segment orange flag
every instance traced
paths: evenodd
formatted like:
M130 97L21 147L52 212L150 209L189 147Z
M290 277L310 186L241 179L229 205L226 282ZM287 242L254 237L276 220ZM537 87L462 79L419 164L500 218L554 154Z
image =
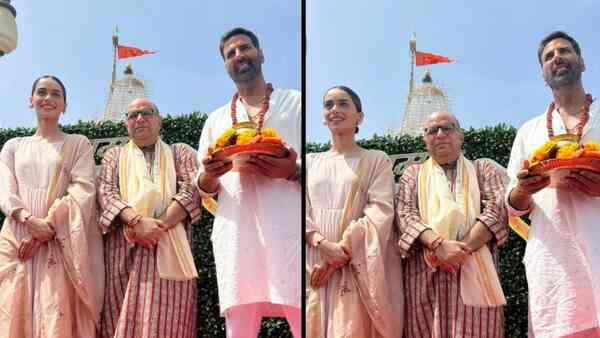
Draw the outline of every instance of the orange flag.
M152 54L156 54L158 52L153 51L145 50L134 47L130 47L121 45L117 45L117 53L118 59L122 59L139 56Z
M427 53L416 51L415 57L416 65L416 66L420 66L432 64L443 63L450 63L455 61L453 60L452 60L445 56L438 55Z

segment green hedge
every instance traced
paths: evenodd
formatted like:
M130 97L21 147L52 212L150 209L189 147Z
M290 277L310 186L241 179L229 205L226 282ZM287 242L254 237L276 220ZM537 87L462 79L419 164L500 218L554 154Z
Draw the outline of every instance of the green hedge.
M212 230L212 217L208 212L204 212L201 222L193 227L192 236L192 249L196 265L199 270L198 287L198 337L225 337L224 319L219 316L218 295L215 266L210 237ZM191 114L175 117L168 116L164 118L161 136L164 141L170 144L180 142L186 143L197 149L200 134L207 115L196 112ZM91 139L116 137L128 135L122 123L105 122L99 123L81 121L76 124L63 126L63 130L68 133L82 134ZM286 321L281 319L265 319L263 323L259 337L292 337ZM14 129L0 129L0 148L8 139L19 136L33 135L34 129L26 128L16 128ZM4 217L0 212L0 225ZM101 159L96 157L97 165Z
M507 243L500 249L500 276L503 288L507 298L507 305L505 312L506 337L527 337L527 284L522 259L526 243L511 231ZM465 131L464 154L468 159L490 158L507 167L513 141L516 134L516 128L502 124L497 126L478 129L470 129ZM421 138L417 137L404 136L396 138L388 136L379 136L375 135L371 138L357 141L361 146L368 149L376 149L384 151L389 155L425 151L425 146ZM331 144L317 144L313 143L307 145L307 152L314 152L327 150Z

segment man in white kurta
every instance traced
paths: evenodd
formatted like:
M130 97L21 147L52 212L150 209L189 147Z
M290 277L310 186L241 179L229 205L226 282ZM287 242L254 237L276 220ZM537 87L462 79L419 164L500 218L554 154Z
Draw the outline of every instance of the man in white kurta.
M232 170L231 160L216 160L207 155L207 150L224 131L232 127L231 101L210 114L203 128L198 151L199 173L196 181L202 197L217 196L218 204L211 238L215 257L221 314L226 317L227 337L257 337L262 316L285 316L295 337L301 337L301 274L301 188L298 180L295 149L301 149L301 96L298 91L275 88L270 96L268 109L264 115L264 128L275 128L291 150L293 157L279 160L254 158L247 163L256 170L251 173ZM251 32L241 29L234 29L222 37L221 50L227 70L236 84L239 94L234 111L239 122L251 120L257 115L254 103L260 101L264 95L266 86L260 68L263 58L255 36ZM259 95L259 100L253 100L253 95Z
M549 139L549 128L557 135L569 132L577 134L577 125L581 117L585 94L581 82L581 73L585 68L577 43L564 33L556 32L542 40L538 54L546 82L552 90L556 108L530 120L519 129L514 142L508 167L508 173L511 179L507 197L510 212L515 215L529 214L531 226L524 258L529 290L530 337L543 338L568 337L600 337L600 228L600 175L587 171L571 174L559 185L547 178L530 173L523 163L536 149ZM589 111L589 121L582 130L582 141L600 141L600 113L597 105L593 105ZM549 117L552 127L548 128Z

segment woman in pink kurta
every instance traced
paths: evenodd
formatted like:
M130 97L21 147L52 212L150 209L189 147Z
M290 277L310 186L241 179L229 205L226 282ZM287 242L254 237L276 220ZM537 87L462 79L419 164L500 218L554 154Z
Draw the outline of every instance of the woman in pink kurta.
M360 100L350 88L339 86L327 91L324 98L324 120L332 135L332 149L324 153L308 154L307 159L307 257L307 336L312 338L359 337L401 337L403 320L402 282L400 257L393 248L394 239L393 177L391 161L384 152L361 149L355 142L354 135L363 117Z
M102 302L104 274L102 254L102 242L96 216L94 176L94 163L91 144L86 137L79 135L68 135L59 130L58 120L66 105L66 93L63 84L56 77L44 76L34 82L30 102L37 115L38 125L36 133L32 136L11 139L4 145L0 154L0 208L7 217L0 233L0 337L42 337L46 338L95 337Z

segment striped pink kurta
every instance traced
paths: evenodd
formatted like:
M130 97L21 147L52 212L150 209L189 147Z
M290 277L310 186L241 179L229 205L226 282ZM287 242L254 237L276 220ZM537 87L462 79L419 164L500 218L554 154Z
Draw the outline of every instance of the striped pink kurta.
M417 199L419 164L407 168L402 177L397 198L397 215L401 232L399 247L403 255L405 302L405 325L404 338L450 337L455 338L469 337L476 338L491 337L504 338L504 318L503 307L483 308L464 305L461 298L460 270L456 275L439 270L433 271L425 262L418 236L429 227L421 221ZM476 167L481 195L482 212L478 218L495 236L489 244L496 267L498 266L498 256L497 247L506 241L508 234L506 219L506 210L503 202L504 188L501 177L491 162L484 160L478 160L473 163ZM455 168L444 168L454 191Z
M121 147L113 147L105 153L99 178L99 199L102 209L101 224L107 231L104 242L106 273L105 297L100 336L106 338L162 337L167 338L179 338L196 337L196 314L197 304L195 279L188 281L172 281L159 278L156 263L156 249L148 249L130 244L125 240L118 215L127 205L120 197L118 182L118 161ZM187 231L190 232L190 224L199 220L200 214L198 195L194 191L191 180L196 174L195 154L184 144L172 145L177 177L177 193L173 198L187 210L191 221L187 223Z

